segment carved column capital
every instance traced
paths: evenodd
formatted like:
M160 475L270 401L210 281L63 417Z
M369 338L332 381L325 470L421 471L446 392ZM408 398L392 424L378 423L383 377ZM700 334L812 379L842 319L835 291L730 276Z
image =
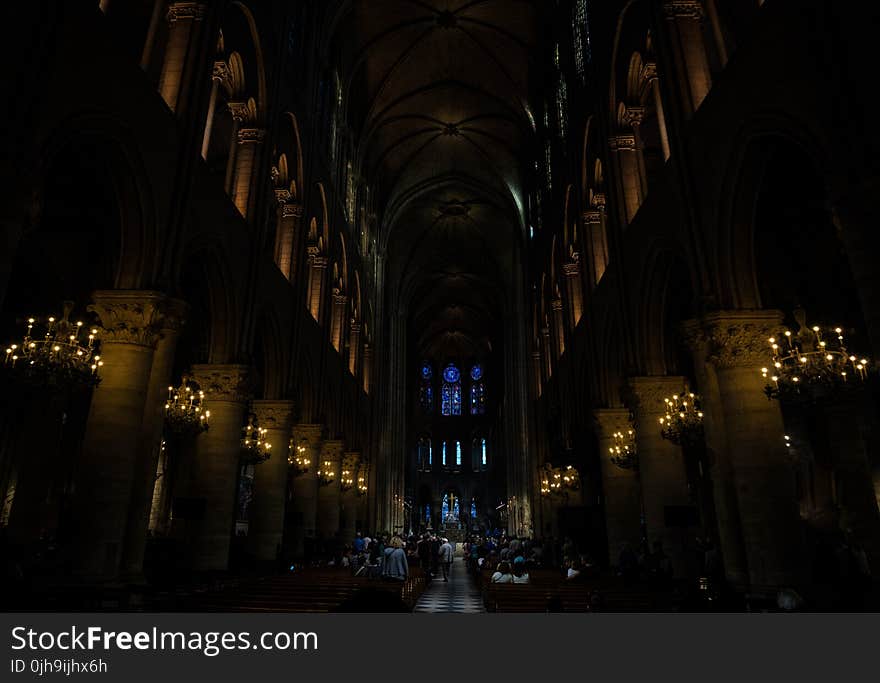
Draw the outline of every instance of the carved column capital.
M200 364L192 366L192 376L206 395L206 401L220 401L238 403L245 403L249 400L252 393L251 370L249 366L237 364Z
M166 15L166 20L171 24L183 20L187 20L200 21L204 19L207 9L206 4L195 2L171 2Z
M342 456L344 449L344 442L341 440L327 440L323 442L321 449L321 456L322 460L327 460L336 463L341 462Z
M664 399L675 394L681 393L686 384L686 379L681 376L642 376L642 377L629 377L627 386L628 392L627 403L633 410L637 421L641 421L644 416L650 416L664 414L666 409ZM648 425L656 421L652 419L647 421Z
M643 64L643 68L642 75L644 79L648 82L652 82L659 78L657 63L653 61L648 61Z
M250 110L247 102L235 101L230 101L227 106L234 120L240 123L249 120L250 114Z
M344 307L347 303L348 299L347 295L339 293L334 293L332 296L334 306Z
M609 137L609 146L611 151L634 151L636 148L635 136L631 134L620 134Z
M555 299L551 302L551 306L554 311L561 311L563 308L563 301L560 299Z
M303 215L303 209L302 205L288 200L288 201L281 206L282 218L301 218Z
M285 429L292 421L295 407L293 401L289 400L257 400L252 403L254 413L256 414L259 426L268 429Z
M237 134L237 142L239 145L252 144L260 144L264 141L266 133L265 129L250 127L240 128Z
M635 128L639 126L644 121L646 114L646 109L642 106L627 106L623 114L623 120L629 125Z
M601 223L602 219L602 211L595 209L583 211L582 217L585 225L596 225Z
M312 266L318 269L326 269L329 263L329 259L325 256L321 256L319 252L314 254L315 255L310 254Z
M564 274L568 277L575 278L579 276L580 272L580 266L579 262L575 261L571 261L564 264L562 269Z
M701 344L705 348L707 361L719 368L751 367L759 368L767 364L769 357L768 339L780 331L784 317L780 311L746 310L748 311L721 311L708 314L697 321L689 321L684 327L686 339L693 349L697 349Z
M320 424L314 424L305 423L294 425L292 431L292 436L296 442L306 441L310 446L314 448L320 445L323 437L324 426Z
M682 19L701 20L705 14L701 0L664 0L663 5L663 11L665 16L669 19Z
M214 62L212 70L212 79L217 81L224 82L228 80L230 75L228 64L222 60L218 60Z
M290 201L292 197L292 193L288 189L280 188L276 188L274 191L276 202L279 206L279 208L283 210L283 207Z
M165 295L152 291L130 290L99 290L92 295L93 303L86 308L98 317L103 331L100 336L102 343L125 343L151 347L155 346L163 325L163 306L166 301Z
M632 427L632 417L630 411L624 408L611 408L609 409L600 409L594 410L593 415L599 434L600 438L610 439L615 432L624 432Z

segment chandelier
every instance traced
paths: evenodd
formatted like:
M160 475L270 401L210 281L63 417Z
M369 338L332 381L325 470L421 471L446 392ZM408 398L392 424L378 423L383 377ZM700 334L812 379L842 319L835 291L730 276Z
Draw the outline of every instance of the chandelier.
M311 461L308 456L308 450L304 442L294 446L294 441L291 437L289 444L288 464L293 468L295 477L304 474L308 471Z
M336 478L336 474L334 464L332 460L324 460L320 468L318 469L317 474L320 485L327 486L333 483Z
M357 484L357 494L360 496L365 496L368 490L367 484L366 471L362 468L358 471Z
M172 433L179 435L195 435L207 430L209 426L210 411L204 409L204 392L184 374L179 388L168 386L168 396L165 403L165 424Z
M703 437L703 418L704 414L701 408L702 398L685 388L681 394L675 394L670 398L664 398L666 415L660 418L661 436L675 444L687 446L699 444Z
M267 429L259 427L255 413L251 413L248 417L248 423L244 428L241 443L242 460L247 464L259 464L268 460L270 456L271 444L266 441Z
M546 496L554 496L566 494L570 490L576 490L579 486L579 476L577 471L573 466L569 465L563 469L555 467L548 463L542 468L541 485L541 495Z
M635 433L633 429L629 429L625 432L621 431L616 432L612 435L613 443L608 449L611 455L610 460L613 464L622 469L634 470L638 468L638 462L636 445L635 440Z
M797 309L793 314L800 327L796 333L785 329L781 335L768 338L771 366L761 368L762 377L767 381L764 391L771 399L794 400L808 400L856 386L866 379L869 369L869 362L867 358L851 354L846 348L842 328L836 327L833 332L824 330L818 326L807 328L803 309Z
M73 307L73 302L64 302L63 316L59 319L51 316L43 322L36 318L28 318L26 331L20 343L12 343L5 350L4 369L28 383L40 386L52 385L59 386L96 386L100 380L98 373L104 362L97 353L99 344L97 327L83 331L83 321L70 322L69 317Z

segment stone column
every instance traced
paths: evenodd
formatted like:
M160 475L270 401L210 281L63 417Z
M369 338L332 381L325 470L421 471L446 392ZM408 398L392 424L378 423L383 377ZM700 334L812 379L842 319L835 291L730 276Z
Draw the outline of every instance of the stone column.
M159 81L159 92L172 110L176 110L183 82L188 53L192 44L197 23L203 21L207 6L197 2L171 2L166 17L169 27L164 60Z
M701 0L663 0L663 11L666 18L676 74L676 79L682 95L682 105L685 116L689 116L698 109L711 87L711 74L707 56L702 24L704 14Z
M363 379L363 389L366 394L370 394L372 385L373 350L371 344L367 343L364 344L362 361Z
M624 546L628 544L634 551L638 552L641 534L641 505L638 473L636 469L623 469L612 463L610 450L615 442L613 434L617 432L626 433L631 427L630 414L627 409L600 409L593 412L597 429L600 462L610 565L615 565Z
M344 323L346 316L346 309L348 298L345 294L334 292L332 299L332 309L330 331L331 343L338 353L342 351L342 347L344 334Z
M684 570L684 540L688 533L686 529L666 526L666 506L685 506L689 504L686 473L682 449L661 436L659 420L665 413L664 399L682 391L685 381L682 376L631 377L629 383L634 401L633 407L643 506L648 541L650 545L659 540L670 558L677 576L681 576Z
M362 326L360 322L355 319L351 320L349 334L349 357L348 359L349 371L355 378L359 369L360 335Z
M541 329L542 349L542 359L544 362L544 376L548 381L551 377L553 368L552 364L553 352L551 341L551 334L549 326L546 326Z
M573 260L563 265L563 274L564 272L569 304L569 318L572 331L576 328L583 314L583 293L580 272L580 265L577 260Z
M249 383L250 369L243 365L207 365L195 365L192 369L193 378L205 393L205 403L211 414L209 430L198 437L195 444L191 484L191 497L204 501L204 515L188 525L187 534L193 569L197 571L222 571L228 568L229 553L234 524L239 465L241 456L241 441L249 397Z
M735 478L728 451L728 440L721 395L714 367L706 361L710 351L707 337L701 333L699 320L690 320L683 325L684 336L693 355L696 378L703 400L705 447L710 470L716 525L716 529L706 528L707 533L717 533L719 548L721 552L726 579L735 587L744 591L749 584L747 563L739 515Z
M658 126L664 159L669 160L671 153L665 114L660 88L656 62L647 62L645 65L645 76L651 87L653 100L658 122Z
M791 585L798 577L802 559L801 538L794 472L788 460L783 438L785 432L779 402L768 400L763 391L765 382L759 369L768 363L768 338L781 330L783 315L777 311L725 311L708 314L700 322L709 348L707 360L715 369L728 442L727 450L734 478L751 590L756 593L766 588L770 593L780 586Z
M563 301L560 299L554 299L551 304L552 312L553 310L554 326L555 350L557 359L563 355L565 348L564 318L563 307Z
M306 472L298 475L294 480L293 489L294 527L292 531L294 556L301 559L305 553L305 538L313 539L315 535L317 511L318 486L317 471L320 466L320 460L323 425L313 424L297 424L292 431L295 449L302 446L310 464Z
M296 264L296 253L295 246L303 213L303 209L301 205L290 200L290 190L276 190L276 199L279 203L276 234L275 261L283 275L290 281L294 279Z
M333 473L332 481L328 484L320 483L318 490L318 507L317 530L326 543L334 539L340 528L340 474L342 455L344 448L343 442L339 440L328 440L323 442L320 455L320 469L326 472L329 471Z
M132 500L129 512L122 567L123 575L130 580L138 581L142 579L142 572L147 530L161 447L164 418L164 407L179 336L189 307L181 300L167 299L160 304L161 321L157 323L161 329L153 359L144 411L141 440L132 494Z
M165 297L156 291L95 291L90 309L99 319L103 330L100 334L103 365L100 383L93 393L81 458L78 464L74 496L73 573L85 581L112 581L118 577L137 461L140 451L144 415L155 348L159 331L160 307Z
M623 201L623 216L625 224L629 224L633 219L641 205L644 198L642 189L639 156L635 135L631 133L624 133L609 138L609 148L611 156L617 161L615 165L619 178L620 191Z
M601 279L609 262L609 256L607 238L604 221L604 212L598 209L591 209L583 213L583 218L585 238L589 247L589 262L591 286L595 287Z
M344 454L342 468L342 478L349 480L341 482L345 489L342 493L341 500L341 510L340 541L344 544L351 544L354 540L356 532L357 513L359 505L357 482L358 469L360 460L360 453L356 451L349 451Z
M201 155L203 159L207 159L213 127L220 84L229 77L229 72L227 64L222 59L214 62L212 74L212 87L209 100L208 109L203 136Z
M233 120L228 153L224 183L224 190L231 198L235 190L235 180L237 164L236 158L239 147L238 142L238 135L243 122L248 120L249 111L247 102L237 101L229 101L227 105Z
M323 294L323 288L328 261L327 257L322 255L318 252L317 247L309 246L309 271L308 304L311 315L316 321L321 322L321 313Z
M237 143L238 147L235 160L235 171L232 198L235 205L243 217L248 218L250 213L250 199L254 172L259 149L265 139L265 130L252 127L241 127L237 133Z
M287 460L294 406L292 401L257 400L252 403L260 427L267 429L266 441L272 445L270 459L254 467L254 497L251 505L248 535L248 549L257 560L268 561L275 560L282 542L289 471L289 465Z
M532 364L533 380L535 391L535 396L540 397L542 393L542 362L540 349L537 349L532 352Z

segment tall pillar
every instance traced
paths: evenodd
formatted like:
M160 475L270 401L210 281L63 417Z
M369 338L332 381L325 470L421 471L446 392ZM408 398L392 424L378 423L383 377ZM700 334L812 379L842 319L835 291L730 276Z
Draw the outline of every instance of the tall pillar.
M701 0L663 0L663 12L666 17L674 63L677 74L677 82L681 92L684 115L689 116L698 109L711 87L711 76L706 49L702 24L704 14Z
M89 310L97 316L103 329L100 335L103 365L100 383L94 392L87 424L81 459L78 464L74 500L73 557L75 575L87 581L111 581L118 577L137 461L140 450L143 421L158 330L159 310L165 296L157 292L116 290L95 292Z
M596 208L583 212L583 217L585 237L589 251L588 267L590 268L591 287L595 287L601 279L609 262L609 256L607 238L604 221L603 211Z
M211 412L210 429L199 436L195 443L191 485L191 496L204 506L201 518L190 521L187 533L193 568L198 571L222 571L227 569L235 515L236 491L241 453L241 441L249 397L249 367L242 365L205 365L194 365L192 369L193 378L205 393L205 402Z
M314 539L316 526L318 487L317 471L320 466L320 460L323 425L315 424L299 424L294 426L292 432L295 449L301 447L310 461L307 471L294 478L292 503L294 509L293 522L293 555L299 559L305 555L306 539Z
M597 430L609 556L609 563L615 566L622 550L627 544L637 553L639 547L641 532L641 506L638 473L636 469L623 469L612 463L610 449L616 444L613 435L617 432L625 433L631 428L630 415L628 409L599 409L594 412Z
M356 451L349 451L344 454L342 466L341 478L348 481L341 481L344 488L341 498L341 508L340 541L344 544L351 544L355 537L359 503L357 483L357 478L360 459L360 453Z
M363 389L366 394L370 394L372 386L373 354L372 345L366 342L363 349L363 356L362 360L363 366Z
M563 271L565 279L569 304L569 317L571 328L573 331L578 325L583 313L583 293L580 272L580 264L575 255L575 260L568 262L563 265Z
M677 576L682 576L685 566L684 550L687 529L667 525L667 506L685 506L689 504L686 473L682 449L661 436L659 419L665 415L664 398L681 392L685 381L683 377L658 376L654 377L633 377L628 380L634 401L633 408L644 514L648 541L651 545L658 540L662 542L665 552L670 558Z
M161 448L164 417L164 401L171 378L171 373L180 332L189 308L182 300L167 299L160 304L160 333L153 359L143 417L142 434L135 475L128 520L122 567L123 575L132 580L141 580L142 574L146 537L159 457Z
M229 77L229 72L227 64L222 59L214 62L212 73L212 84L203 136L201 155L203 159L207 159L208 155L216 110L216 106L221 83Z
M248 218L250 213L250 204L251 192L254 181L254 173L258 153L265 137L265 130L252 127L243 127L238 130L236 139L238 147L235 159L235 167L232 200L243 217Z
M345 294L334 292L332 299L332 308L330 332L332 346L340 353L342 348L344 333L344 323L346 315L346 310L348 298Z
M542 353L544 364L544 376L547 381L552 377L552 368L553 350L551 342L551 334L549 326L546 326L541 329L542 349Z
M349 346L349 356L348 360L349 370L352 375L356 378L359 367L360 335L362 326L360 322L353 318L350 325Z
M251 505L248 535L248 549L256 559L266 561L276 560L282 541L289 470L287 458L294 406L292 401L257 400L252 403L260 427L267 429L266 441L272 445L271 457L254 468L254 497Z
M728 450L728 437L719 385L714 366L706 361L711 350L706 336L701 333L699 320L691 320L683 324L684 336L692 353L695 378L703 399L703 419L706 460L709 464L716 525L716 529L706 528L707 533L717 533L718 546L721 552L725 576L728 582L739 589L744 589L749 585L748 568L739 514L735 478Z
M652 90L652 97L657 118L662 150L664 157L664 162L670 158L671 154L665 111L661 94L656 62L649 62L645 64L645 76Z
M759 369L768 363L768 339L781 329L783 317L779 311L723 311L707 315L700 321L709 346L708 361L715 369L728 442L727 449L734 478L751 590L755 592L790 585L797 579L802 556L801 538L794 472L788 460L783 438L785 430L778 402L768 400L763 390L765 382Z
M172 110L176 110L184 79L184 74L188 53L192 45L197 24L203 20L206 12L206 5L198 2L173 2L169 5L166 17L169 27L164 60L159 81L159 92Z
M533 381L535 392L535 397L540 397L542 394L542 362L540 349L537 349L532 352L532 363Z
M619 176L620 191L623 199L624 219L625 224L629 224L634 218L644 199L642 189L639 157L640 153L637 147L635 134L628 133L609 137L609 148L611 155L616 161L615 165Z
M276 198L278 202L278 209L275 252L275 261L283 275L290 281L294 279L297 260L295 247L304 208L299 204L290 200L290 190L276 190Z
M563 304L562 299L554 299L551 304L552 312L553 310L554 326L555 350L557 359L563 355L565 348L564 319Z
M309 271L308 304L311 315L316 321L321 322L321 313L323 294L323 289L328 261L327 257L320 254L316 246L309 246Z
M328 483L319 483L317 509L318 507L317 531L324 541L330 541L335 538L340 528L340 475L342 456L344 445L341 440L328 440L323 442L320 455L320 469L325 472L333 472L332 482Z

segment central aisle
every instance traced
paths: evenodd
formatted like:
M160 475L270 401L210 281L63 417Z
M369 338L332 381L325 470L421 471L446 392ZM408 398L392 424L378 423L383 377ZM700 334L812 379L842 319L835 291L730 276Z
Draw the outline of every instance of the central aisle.
M479 613L485 611L480 594L468 575L464 558L456 556L453 562L448 583L444 582L441 577L435 578L422 594L414 609L414 613Z

